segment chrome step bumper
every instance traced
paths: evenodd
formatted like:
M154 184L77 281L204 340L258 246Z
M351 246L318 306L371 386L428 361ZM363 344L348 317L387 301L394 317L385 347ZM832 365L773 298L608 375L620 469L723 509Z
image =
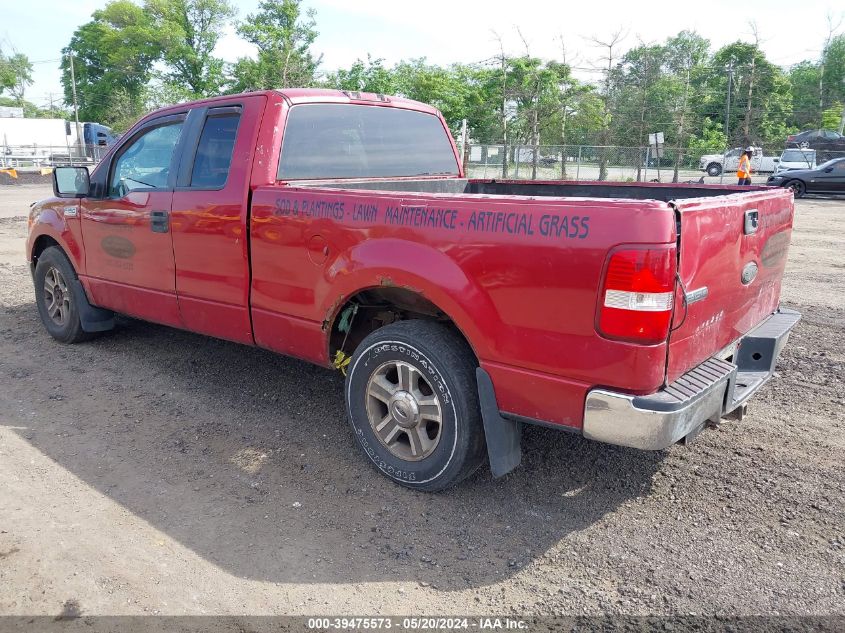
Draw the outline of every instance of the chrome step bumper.
M694 368L660 391L646 396L634 396L602 389L593 389L587 394L584 419L583 435L589 439L647 450L663 449L700 430L707 421L716 421L743 405L772 375L779 355L787 341L790 332L801 319L800 313L786 309L781 309L739 340L738 349L732 362L713 357Z

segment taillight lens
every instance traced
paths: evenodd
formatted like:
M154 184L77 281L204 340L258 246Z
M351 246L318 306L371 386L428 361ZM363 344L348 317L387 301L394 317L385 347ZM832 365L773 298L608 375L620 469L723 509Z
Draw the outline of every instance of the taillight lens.
M598 329L604 337L646 344L655 344L666 340L672 320L676 266L675 261L675 249L671 246L656 246L647 248L624 248L613 251L607 266L600 299Z

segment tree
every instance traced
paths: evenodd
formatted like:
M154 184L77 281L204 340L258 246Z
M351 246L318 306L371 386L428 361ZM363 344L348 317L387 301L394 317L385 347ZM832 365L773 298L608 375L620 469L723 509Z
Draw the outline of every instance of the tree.
M162 58L168 69L163 79L175 86L185 87L189 97L198 98L219 94L224 81L224 61L214 56L213 52L227 22L237 13L228 0L147 0L145 8L152 18L161 42Z
M340 69L328 75L325 82L328 87L344 90L375 93L380 94L393 94L397 91L395 77L395 72L384 67L382 59L372 59L369 54L365 62L358 58L349 69Z
M5 55L1 47L0 50L0 94L7 90L13 99L18 102L18 106L23 107L26 88L32 84L32 74L33 68L31 63L26 55L16 52L10 56Z
M713 56L711 65L718 68L734 67L733 88L734 99L732 103L728 142L737 145L782 144L788 133L787 119L792 110L792 97L789 80L781 69L767 60L764 54L756 44L737 41L718 50ZM710 76L707 88L712 96L712 104L724 112L727 87L727 74L718 73Z
M673 174L673 182L678 182L680 165L683 158L683 148L687 145L690 134L690 128L694 125L692 104L700 101L703 96L700 89L704 71L703 65L707 59L710 47L710 42L693 31L683 31L666 42L666 61L668 69L673 75L676 83L681 83L683 87L673 105L672 112L676 126L675 145L678 149L676 153Z
M20 105L23 105L26 88L33 83L32 75L33 67L26 55L20 53L16 53L9 58L7 63L10 68L14 79L13 83L9 89L11 96L18 101Z
M821 125L822 129L835 130L839 127L843 116L843 104L835 104L822 113Z
M258 13L247 15L246 20L238 25L238 34L258 48L258 59L240 58L234 66L234 81L232 87L234 91L311 86L315 83L318 67L323 57L314 57L310 49L317 36L314 9L308 9L303 16L301 8L301 0L260 0Z
M825 73L824 87L821 97L822 109L825 110L839 103L845 103L845 33L832 38L824 51L823 62Z
M5 91L11 89L15 83L15 75L11 65L9 63L1 48L0 49L0 96Z
M788 76L793 102L793 108L788 119L788 124L796 130L818 128L820 124L819 97L819 86L820 64L815 61L803 61L792 67Z
M80 119L111 124L128 116L135 118L145 111L145 92L152 76L153 64L161 57L162 49L161 37L148 13L129 0L113 0L104 9L93 12L91 21L79 27L74 33L69 44L63 50L61 69L66 104L73 104L73 86L71 81L70 58L74 58L74 70Z
M607 166L608 162L607 147L611 143L612 137L612 113L616 104L616 87L613 74L614 61L617 57L619 48L625 36L620 28L606 39L592 38L593 44L605 50L602 62L606 62L605 75L600 95L604 108L600 137L601 148L599 152L599 180L606 180L608 171Z

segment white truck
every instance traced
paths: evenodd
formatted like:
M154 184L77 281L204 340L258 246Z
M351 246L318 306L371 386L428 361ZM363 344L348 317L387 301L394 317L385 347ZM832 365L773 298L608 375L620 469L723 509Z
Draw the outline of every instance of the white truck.
M738 167L740 157L745 150L741 148L734 148L722 154L709 154L701 157L699 169L706 172L710 176L719 176L724 171L728 173L735 172ZM772 156L764 156L762 148L755 146L751 161L752 173L774 173L780 157Z

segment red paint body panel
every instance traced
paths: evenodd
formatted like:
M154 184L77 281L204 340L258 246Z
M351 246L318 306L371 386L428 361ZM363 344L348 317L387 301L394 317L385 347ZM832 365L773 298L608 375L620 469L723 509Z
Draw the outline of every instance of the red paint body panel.
M646 394L663 384L666 345L642 346L606 340L595 333L594 318L601 271L609 249L620 242L620 234L633 243L674 243L674 215L666 204L614 200L509 198L480 200L468 195L433 195L385 193L271 186L255 190L252 211L253 308L319 322L332 319L338 306L361 289L389 285L407 287L423 294L451 317L470 342L479 359L593 384L607 384ZM387 223L388 209L404 207L454 210L454 228L415 228ZM473 214L481 211L520 214L532 235L471 230ZM543 236L544 219L554 215L590 219L585 238ZM307 244L317 234L325 240L328 250L327 261L318 267L309 258ZM312 218L315 209L331 209L335 217ZM362 209L370 209L373 218L364 219ZM256 341L265 339L256 324Z
M160 323L179 327L183 325L179 312L175 289L175 269L171 233L156 233L151 230L151 214L154 209L170 212L173 196L171 191L134 191L119 199L82 199L80 212L85 249L86 266L84 280L92 293L91 300L99 306Z
M259 128L265 108L266 96L250 96L215 102L217 106L238 105L242 107L228 178L223 188L214 190L178 189L174 192L170 224L175 262L175 287L184 326L190 330L250 345L253 341L249 310L249 280L250 276L249 241L245 230L248 220L249 181Z
M84 248L80 223L78 215L79 209L78 200L58 199L54 198L39 202L31 207L29 215L29 231L26 244L27 259L31 261L31 255L39 237L49 238L56 242L68 256L75 269L79 272L85 270ZM74 209L77 215L65 216L68 208Z
M506 413L578 429L582 424L585 397L590 388L605 387L634 394L649 394L751 329L776 308L793 216L789 192L757 190L717 197L680 200L681 235L679 255L675 208L664 201L610 198L424 193L338 188L339 182L286 183L275 180L289 108L306 103L351 103L414 109L441 117L435 109L406 100L319 90L286 90L223 97L165 109L149 117L237 103L243 108L227 185L216 191L181 189L148 193L146 200L84 200L80 219L65 221L60 208L80 201L53 200L33 208L29 254L38 235L50 235L67 250L94 304L142 318L266 348L329 366L329 331L345 301L362 290L384 286L405 287L426 297L455 322L492 378L500 409ZM661 245L679 257L679 274L688 291L708 285L709 297L690 306L685 321L676 306L671 342L647 345L611 340L595 331L604 272L610 250L622 245ZM149 211L154 208L171 209L169 233L150 232ZM740 222L749 208L758 208L762 224L757 235L743 236ZM747 287L738 282L740 269L752 259L761 265L757 281ZM120 236L130 239L136 251L124 258L128 248Z
M689 305L685 320L671 335L667 377L670 382L730 344L757 325L778 307L794 215L792 192L784 189L770 190L716 198L680 201L681 229L680 277L688 292L707 286L708 294L705 299ZM743 233L745 212L757 210L760 224L757 231L749 235ZM740 274L744 266L751 263L758 265L758 273L753 282L746 285L742 283Z

